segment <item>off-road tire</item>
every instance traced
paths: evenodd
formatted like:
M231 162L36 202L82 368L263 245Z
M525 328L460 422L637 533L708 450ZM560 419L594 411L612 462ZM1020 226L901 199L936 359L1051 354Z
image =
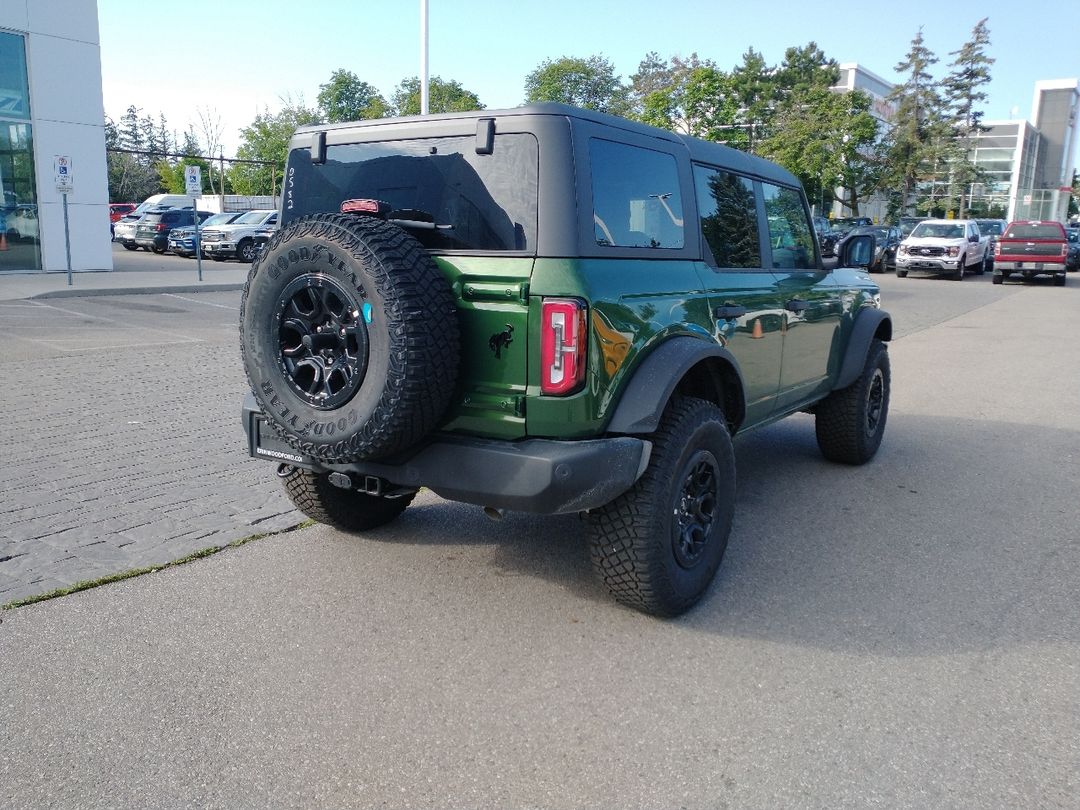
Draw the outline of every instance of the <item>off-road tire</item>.
M716 405L701 399L676 397L669 403L656 432L649 437L653 443L648 468L631 489L603 507L590 511L586 518L592 564L597 575L618 602L642 612L663 617L676 616L693 606L704 594L720 566L731 529L735 499L735 462L731 439L723 413ZM708 513L707 530L694 534L704 540L694 554L682 540L688 535L679 532L680 520L695 521L693 502L699 506L698 515Z
M394 520L405 510L415 497L416 492L393 498L379 497L337 487L329 482L329 475L316 473L298 468L294 468L281 478L286 492L293 505L311 519L345 532L360 532L380 527Z
M454 395L459 359L459 334L455 301L448 281L419 242L397 226L371 218L337 214L319 214L295 220L277 231L250 269L241 302L241 347L245 371L254 394L274 431L301 454L326 461L343 463L382 458L413 446L438 425ZM314 317L300 314L297 303L303 304L310 289ZM329 313L322 337L315 336L318 311ZM339 332L343 340L339 348L316 349ZM322 358L336 353L333 366ZM303 375L297 368L307 362Z
M846 388L833 392L816 406L816 438L822 454L831 461L855 465L864 464L874 456L882 441L888 413L890 385L890 365L886 345L876 338L871 343L863 370L857 380Z
M1066 286L1066 276L1063 274L1060 275L1055 275L1053 278L1053 282L1055 286Z

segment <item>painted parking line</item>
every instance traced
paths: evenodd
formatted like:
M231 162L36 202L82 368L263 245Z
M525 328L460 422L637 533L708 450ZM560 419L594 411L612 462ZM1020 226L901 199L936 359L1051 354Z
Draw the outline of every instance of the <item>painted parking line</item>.
M78 317L113 324L125 330L138 329L167 336L178 343L198 343L205 342L200 339L157 328L140 325L134 327L130 324L110 318L87 314L55 305L31 301L35 306L54 310Z
M202 305L238 311L240 310L240 307L220 304L212 302L195 299L176 294L166 293L162 293L162 297L168 297Z

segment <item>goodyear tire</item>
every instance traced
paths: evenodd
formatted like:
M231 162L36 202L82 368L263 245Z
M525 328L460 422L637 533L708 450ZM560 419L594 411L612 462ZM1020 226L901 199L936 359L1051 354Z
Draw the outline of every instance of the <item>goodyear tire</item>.
M708 401L680 396L671 400L655 433L648 467L634 486L613 501L587 514L591 561L597 575L618 602L649 614L670 618L689 609L703 596L719 569L731 529L735 500L735 461L731 438L722 410Z
M322 461L342 463L382 458L412 446L437 425L451 401L457 377L459 341L455 302L448 282L420 244L400 228L378 220L337 214L319 214L297 220L279 229L252 266L243 293L241 308L241 350L246 373L254 394L275 432L299 452Z

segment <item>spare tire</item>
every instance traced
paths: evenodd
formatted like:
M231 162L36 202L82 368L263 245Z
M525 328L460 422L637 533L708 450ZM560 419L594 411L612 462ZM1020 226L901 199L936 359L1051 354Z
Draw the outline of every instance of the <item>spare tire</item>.
M376 219L337 214L318 214L295 220L278 230L252 266L243 291L240 320L242 359L251 388L271 426L292 447L312 458L341 463L386 457L414 445L439 423L453 396L458 370L459 336L455 301L448 281L419 242L395 225Z

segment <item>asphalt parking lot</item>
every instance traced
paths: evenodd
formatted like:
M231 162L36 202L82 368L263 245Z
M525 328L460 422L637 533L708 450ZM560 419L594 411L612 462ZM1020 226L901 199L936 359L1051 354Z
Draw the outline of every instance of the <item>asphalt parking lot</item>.
M705 602L679 621L657 621L620 608L592 581L578 520L511 514L496 524L474 509L423 494L396 524L360 539L319 527L272 536L190 564L1 614L0 635L0 804L105 806L686 807L761 806L1074 806L1080 785L1080 610L1075 585L1080 575L1080 374L1075 328L1080 278L1070 274L1068 285L990 285L990 279L879 278L898 329L892 346L893 398L885 442L875 462L857 469L825 463L816 450L811 417L798 416L738 439L738 513L724 567ZM106 305L101 298L66 301L67 315L0 307L0 332L22 354L2 362L5 377L30 396L42 381L80 380L86 404L110 393L151 418L159 382L173 425L200 425L223 486L280 505L271 467L242 458L237 408L243 384L234 331L238 292L185 302L145 295ZM37 426L9 419L4 444L59 435L59 412L44 410ZM209 493L202 519L223 508ZM123 447L129 434L118 428L108 446ZM78 471L84 444L63 462ZM36 395L26 407L44 409L50 398ZM32 451L16 458L32 468Z

